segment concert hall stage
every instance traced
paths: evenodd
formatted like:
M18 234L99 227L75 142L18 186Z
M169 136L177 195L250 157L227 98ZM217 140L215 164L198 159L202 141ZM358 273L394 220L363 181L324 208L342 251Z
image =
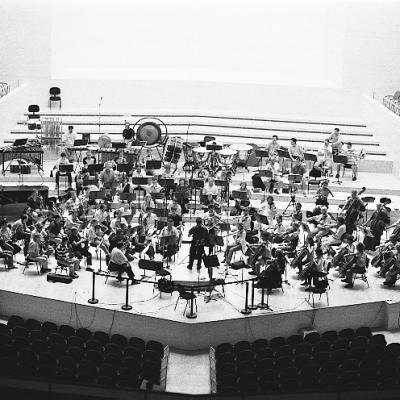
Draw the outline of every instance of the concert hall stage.
M1 271L0 284L0 315L18 314L24 317L33 317L42 321L49 320L59 324L69 323L77 327L114 332L159 340L176 348L188 350L201 349L226 341L235 342L240 340L291 334L303 329L316 329L320 331L350 327L366 326L383 329L395 329L399 327L400 297L400 287L387 288L382 285L383 279L377 277L376 272L371 267L368 274L369 288L363 281L357 281L352 289L344 289L344 285L336 276L336 272L331 270L330 277L335 279L330 282L328 307L325 294L320 301L317 295L314 309L307 300L309 293L304 291L292 270L288 270L288 284L283 284L284 293L276 288L269 297L269 304L273 311L255 310L249 315L240 314L240 310L244 308L245 284L240 282L242 271L233 271L239 276L226 278L225 293L223 298L221 287L217 288L216 299L206 302L205 293L196 292L198 310L196 319L188 319L183 313L185 301L181 300L174 311L178 293L160 295L151 283L143 281L138 285L129 286L129 303L133 308L129 311L124 311L120 308L125 302L125 286L111 277L106 284L104 276L96 276L96 297L100 303L92 305L87 302L92 295L92 273L81 269L79 277L70 284L48 283L45 275L38 275L35 266L31 266L24 274L20 265L17 269ZM205 268L198 273L196 269L190 270L186 269L188 249L184 243L176 261L171 264L172 279L176 281L199 281L200 285L209 281ZM138 269L137 260L132 263L137 279L143 271ZM255 289L255 304L260 303L261 289ZM224 277L224 267L220 267L214 277ZM99 262L94 255L94 266L97 271ZM22 262L22 255L17 254L17 260ZM250 277L244 269L244 279ZM55 266L55 260L51 257L51 265ZM143 280L153 281L150 277Z

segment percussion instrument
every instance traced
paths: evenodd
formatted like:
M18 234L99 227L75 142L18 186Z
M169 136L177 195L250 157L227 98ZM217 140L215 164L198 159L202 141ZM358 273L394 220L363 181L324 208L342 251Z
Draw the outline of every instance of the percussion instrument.
M225 148L216 152L220 155L220 158L221 166L226 168L231 167L232 167L235 155L237 154L237 150L236 150L229 148Z
M99 149L110 148L112 147L112 143L111 138L107 135L103 134L105 135L101 135L98 140L98 145Z
M235 160L236 164L243 167L246 166L249 157L252 150L252 146L246 144L242 144L238 143L239 144L232 144L229 148L237 152L237 154Z
M179 162L181 155L183 147L183 139L180 137L173 137L168 140L164 155L164 162L169 162L175 164Z
M203 166L205 163L210 152L210 151L203 147L198 147L193 149L193 154L194 162L200 166Z

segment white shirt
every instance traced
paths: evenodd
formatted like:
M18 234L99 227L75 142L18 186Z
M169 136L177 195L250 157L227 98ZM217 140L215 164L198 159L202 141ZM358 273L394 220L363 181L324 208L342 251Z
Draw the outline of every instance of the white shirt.
M74 141L76 140L76 136L74 132L70 133L71 132L68 132L64 134L64 141L67 147L73 147L74 145Z

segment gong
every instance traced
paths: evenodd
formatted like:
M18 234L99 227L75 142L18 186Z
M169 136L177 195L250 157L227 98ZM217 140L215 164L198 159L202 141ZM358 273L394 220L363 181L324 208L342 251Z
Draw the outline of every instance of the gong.
M137 130L137 132L136 137L138 141L145 141L148 146L154 145L160 141L162 134L159 125L153 122L147 122L142 124L141 124Z

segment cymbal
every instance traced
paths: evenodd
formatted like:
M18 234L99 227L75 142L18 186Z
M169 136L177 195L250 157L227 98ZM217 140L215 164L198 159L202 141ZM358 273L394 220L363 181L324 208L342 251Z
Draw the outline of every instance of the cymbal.
M200 153L208 153L212 150L207 150L206 148L202 147L195 147L197 148L193 148L193 152Z
M234 144L230 145L230 148L234 150L241 151L248 151L252 149L252 147L250 145L238 143L236 144Z
M228 156L235 155L237 152L238 151L230 148L225 148L221 150L216 151L218 152L217 153L224 156Z

